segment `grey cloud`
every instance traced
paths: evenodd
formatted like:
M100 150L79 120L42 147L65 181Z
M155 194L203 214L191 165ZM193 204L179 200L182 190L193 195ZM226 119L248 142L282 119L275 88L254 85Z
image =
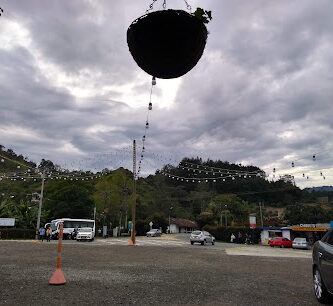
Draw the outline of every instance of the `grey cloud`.
M186 155L216 158L232 161L247 161L252 164L263 166L275 163L289 171L289 162L282 159L284 155L309 156L316 151L325 151L317 167L330 167L332 143L331 138L333 127L331 117L333 112L331 84L332 78L332 1L286 1L270 2L258 0L231 2L211 1L206 3L213 12L213 21L207 26L210 33L205 51L197 66L183 77L174 104L168 108L156 107L162 94L159 84L154 88L153 105L147 137L147 162L143 172L161 165L163 158L156 160L153 153L178 159ZM65 2L37 1L9 1L7 9L11 15L27 27L31 34L33 43L47 60L57 65L68 75L75 79L83 76L93 88L98 89L111 84L111 89L88 99L76 99L64 88L59 88L47 81L38 68L30 51L20 48L9 51L0 51L0 61L2 69L0 76L0 99L3 110L0 114L1 122L29 128L41 135L39 140L7 139L6 146L11 146L28 156L75 160L75 153L58 151L59 147L66 141L85 153L111 151L126 143L130 145L133 139L140 140L143 134L147 107L132 108L129 101L121 101L121 96L114 86L128 84L137 80L131 90L139 95L147 93L147 104L150 90L150 77L137 81L140 71L128 51L126 43L126 31L129 24L144 11L147 4L101 1L97 3L76 1ZM97 124L105 128L90 132ZM106 18L100 22L96 22L100 14ZM287 138L282 135L286 132L291 132Z

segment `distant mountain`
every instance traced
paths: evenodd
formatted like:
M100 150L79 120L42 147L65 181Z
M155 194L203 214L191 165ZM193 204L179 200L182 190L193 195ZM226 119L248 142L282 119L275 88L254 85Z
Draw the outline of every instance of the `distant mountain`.
M311 193L312 192L328 191L333 191L333 186L321 186L317 187L306 188L303 190L307 190L306 191Z

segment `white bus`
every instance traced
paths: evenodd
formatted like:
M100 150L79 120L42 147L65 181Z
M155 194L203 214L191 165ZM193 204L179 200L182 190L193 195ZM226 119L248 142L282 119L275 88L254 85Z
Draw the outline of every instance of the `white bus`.
M75 228L79 229L82 228L88 228L86 227L92 228L93 234L93 238L95 235L95 222L94 220L86 219L79 219L64 218L60 219L56 219L51 221L50 226L52 230L52 237L53 239L57 239L59 234L60 224L62 221L63 225L63 239L71 239L72 234Z

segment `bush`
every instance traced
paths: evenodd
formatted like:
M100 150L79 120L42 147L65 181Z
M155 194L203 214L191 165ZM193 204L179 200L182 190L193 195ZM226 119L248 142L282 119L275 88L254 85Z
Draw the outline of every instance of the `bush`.
M238 235L240 232L242 236L240 243L245 243L245 240L246 234L251 235L251 239L252 243L257 244L260 240L260 236L261 230L256 228L257 229L253 229L241 227L231 227L225 228L225 227L205 225L203 228L203 230L210 232L216 239L217 240L225 242L230 242L232 232L235 235L237 243Z
M28 229L10 228L2 228L4 229L0 229L1 233L1 239L34 239L35 237L35 230L33 229Z

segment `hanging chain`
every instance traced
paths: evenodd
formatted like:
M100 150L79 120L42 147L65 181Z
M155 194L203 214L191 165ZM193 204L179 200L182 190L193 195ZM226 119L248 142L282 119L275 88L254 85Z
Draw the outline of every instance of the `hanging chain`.
M153 11L153 7L155 3L156 2L159 0L153 0L153 1L149 6L149 7L146 11L147 15L152 9ZM186 0L184 0L184 1L186 5L187 11L188 9L191 13L191 4L190 6ZM162 5L163 9L166 9L166 0L164 0Z
M153 0L153 2L149 5L149 9L146 10L146 13L149 13L149 11L153 10L153 7L155 3L156 2L159 0Z
M188 10L191 11L191 7L186 0L184 0L185 3Z

